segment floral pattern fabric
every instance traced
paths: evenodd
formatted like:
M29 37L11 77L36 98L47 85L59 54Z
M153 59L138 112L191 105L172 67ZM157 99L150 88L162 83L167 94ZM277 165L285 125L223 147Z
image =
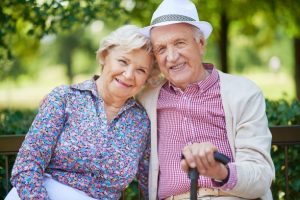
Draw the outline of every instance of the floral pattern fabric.
M98 94L96 85L94 80L89 80L82 83L70 86L61 86L54 89L43 101L36 117L20 149L13 168L11 182L16 188L21 199L48 199L47 191L43 186L43 178L46 173L51 175L53 179L80 190L97 199L119 199L121 195L121 191L125 189L131 181L135 178L136 174L141 187L147 197L147 187L148 167L150 148L150 122L145 111L133 98L128 99L115 118L109 123L104 110L104 103L102 98Z

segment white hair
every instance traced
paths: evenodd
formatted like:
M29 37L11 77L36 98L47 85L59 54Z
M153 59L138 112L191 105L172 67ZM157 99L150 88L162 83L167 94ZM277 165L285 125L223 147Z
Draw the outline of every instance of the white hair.
M205 41L205 38L203 33L199 28L195 26L191 26L193 30L195 35L194 36L195 39L197 43L199 43L201 38Z
M136 49L144 49L149 52L153 51L152 50L152 47L150 41L150 39L144 36L138 32L139 28L137 26L133 25L124 25L114 31L106 37L101 41L99 49L97 51L97 58L99 59L103 59L102 56L103 52L107 51L108 53L110 49L117 47L120 48L126 52L129 52Z

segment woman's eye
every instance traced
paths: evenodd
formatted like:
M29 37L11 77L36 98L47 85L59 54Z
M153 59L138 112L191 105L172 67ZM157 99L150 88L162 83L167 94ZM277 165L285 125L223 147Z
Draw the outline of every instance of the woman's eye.
M128 63L124 60L120 59L117 61L122 65L126 65Z
M147 72L143 69L138 69L138 71L142 73L146 73Z

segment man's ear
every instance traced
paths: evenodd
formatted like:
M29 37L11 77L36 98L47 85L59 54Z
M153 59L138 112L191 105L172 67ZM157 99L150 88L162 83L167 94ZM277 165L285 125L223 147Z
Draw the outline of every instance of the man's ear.
M206 42L205 38L201 36L199 41L198 44L199 49L201 56L203 56L205 51L205 46Z
M206 40L205 39L203 36L201 36L199 42L202 47L205 47Z

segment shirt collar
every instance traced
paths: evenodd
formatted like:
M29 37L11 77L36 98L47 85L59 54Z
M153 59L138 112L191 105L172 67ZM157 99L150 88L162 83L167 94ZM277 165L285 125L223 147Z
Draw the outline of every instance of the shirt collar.
M195 83L190 84L187 86L187 90L189 88L196 88L196 89L201 91L201 93L204 92L214 85L218 80L219 78L219 76L217 71L213 64L209 63L203 63L204 68L209 72L209 76L205 79ZM170 90L172 90L176 93L183 93L183 92L180 88L176 87L171 83L168 81L167 83Z
M96 80L100 77L96 75L92 78L93 79L87 80L85 81L80 83L74 84L70 86L71 88L76 89L82 91L90 91L95 97L99 97L96 84L95 81Z

